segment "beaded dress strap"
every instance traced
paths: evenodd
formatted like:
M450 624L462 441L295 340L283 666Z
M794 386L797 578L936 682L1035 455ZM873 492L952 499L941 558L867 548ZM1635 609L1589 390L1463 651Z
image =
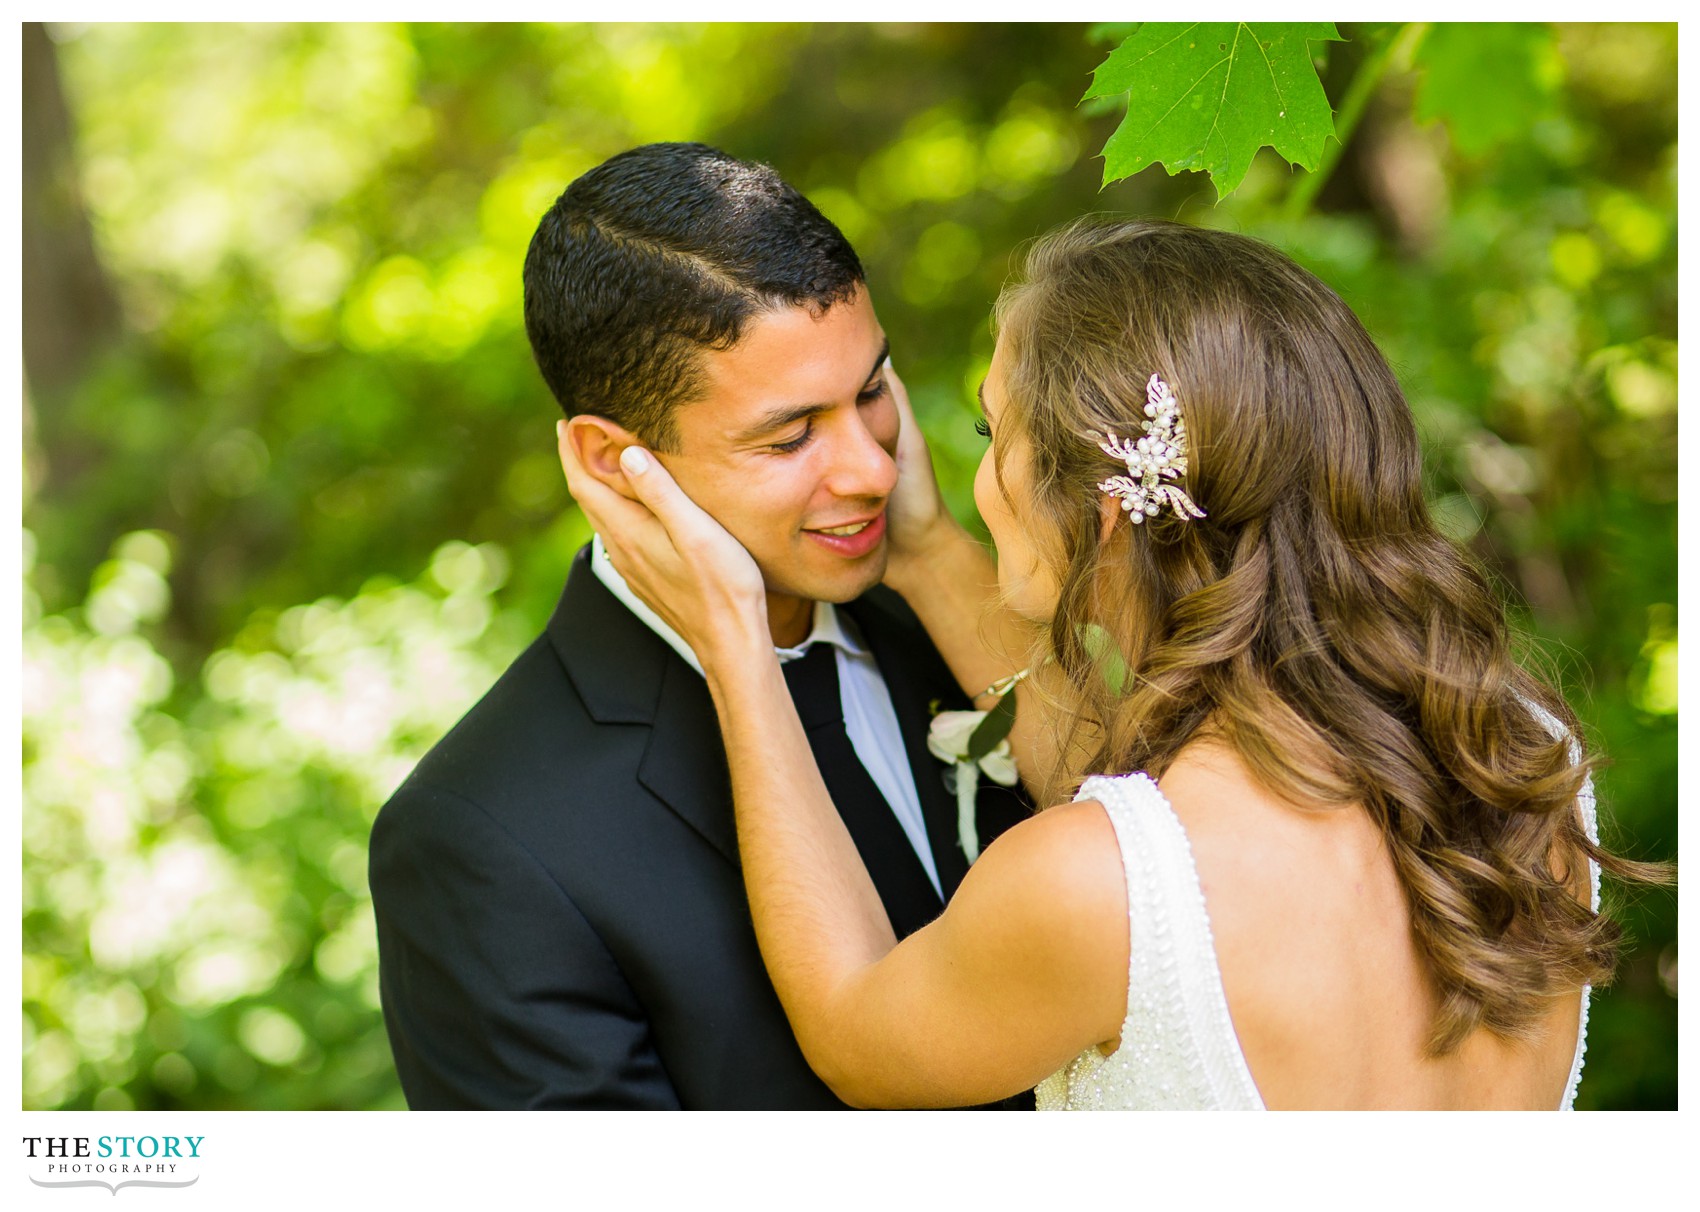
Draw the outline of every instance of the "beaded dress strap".
M1584 986L1581 993L1577 1039L1571 1070L1559 1110L1572 1110L1584 1063L1592 986ZM1597 845L1599 840L1597 803L1592 776L1588 775L1578 796L1577 805L1586 836ZM1555 738L1566 735L1566 731L1561 721L1536 703L1525 699L1525 704ZM1590 896L1590 910L1598 914L1600 902L1600 871L1597 863L1589 858ZM1578 739L1572 734L1569 738L1569 755L1572 763L1581 763L1582 749Z
M1128 892L1130 920L1130 976L1128 1020L1124 1023L1123 1044L1137 1049L1149 1026L1147 1019L1160 1016L1184 1027L1188 1056L1186 1065L1208 1088L1210 1105L1232 1109L1263 1109L1262 1102L1234 1030L1219 969L1205 899L1186 832L1163 793L1148 775L1141 772L1123 776L1098 776L1085 781L1077 798L1094 798L1103 803L1120 843Z

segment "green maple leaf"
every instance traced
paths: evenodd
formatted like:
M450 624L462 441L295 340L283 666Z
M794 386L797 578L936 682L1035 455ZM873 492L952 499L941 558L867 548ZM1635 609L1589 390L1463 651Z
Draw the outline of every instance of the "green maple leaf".
M1314 170L1333 131L1333 114L1311 58L1309 43L1342 40L1332 23L1145 23L1099 66L1084 99L1127 93L1129 112L1104 147L1104 184L1125 178L1158 161L1171 173L1199 168L1209 173L1221 199L1241 183L1257 151L1267 144L1292 163Z

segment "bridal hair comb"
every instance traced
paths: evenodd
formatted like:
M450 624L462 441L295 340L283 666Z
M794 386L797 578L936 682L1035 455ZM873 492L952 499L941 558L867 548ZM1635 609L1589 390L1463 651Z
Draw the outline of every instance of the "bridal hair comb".
M1178 412L1178 402L1169 387L1154 373L1147 385L1148 401L1144 410L1147 420L1142 423L1144 436L1128 442L1111 433L1098 443L1102 451L1126 463L1128 474L1114 476L1097 484L1101 490L1121 500L1122 508L1130 514L1134 523L1142 523L1147 516L1156 516L1163 505L1169 505L1180 519L1206 517L1180 486L1163 481L1177 479L1187 471L1185 425Z

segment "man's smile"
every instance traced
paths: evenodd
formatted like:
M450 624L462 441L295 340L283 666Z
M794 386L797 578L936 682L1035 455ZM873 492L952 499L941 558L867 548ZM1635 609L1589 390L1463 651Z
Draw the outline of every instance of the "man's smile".
M872 517L844 523L830 527L804 528L804 533L836 554L850 558L858 558L875 550L886 535L886 515L883 509Z
M866 520L835 527L830 527L809 528L818 533L837 536L848 536L858 533L871 523L872 519Z

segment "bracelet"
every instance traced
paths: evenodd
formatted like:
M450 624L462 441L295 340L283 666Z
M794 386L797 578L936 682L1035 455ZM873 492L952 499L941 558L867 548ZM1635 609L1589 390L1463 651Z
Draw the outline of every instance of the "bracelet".
M995 696L1001 698L1011 692L1018 684L1029 676L1031 669L1027 668L997 680L973 698L977 701L980 697Z

